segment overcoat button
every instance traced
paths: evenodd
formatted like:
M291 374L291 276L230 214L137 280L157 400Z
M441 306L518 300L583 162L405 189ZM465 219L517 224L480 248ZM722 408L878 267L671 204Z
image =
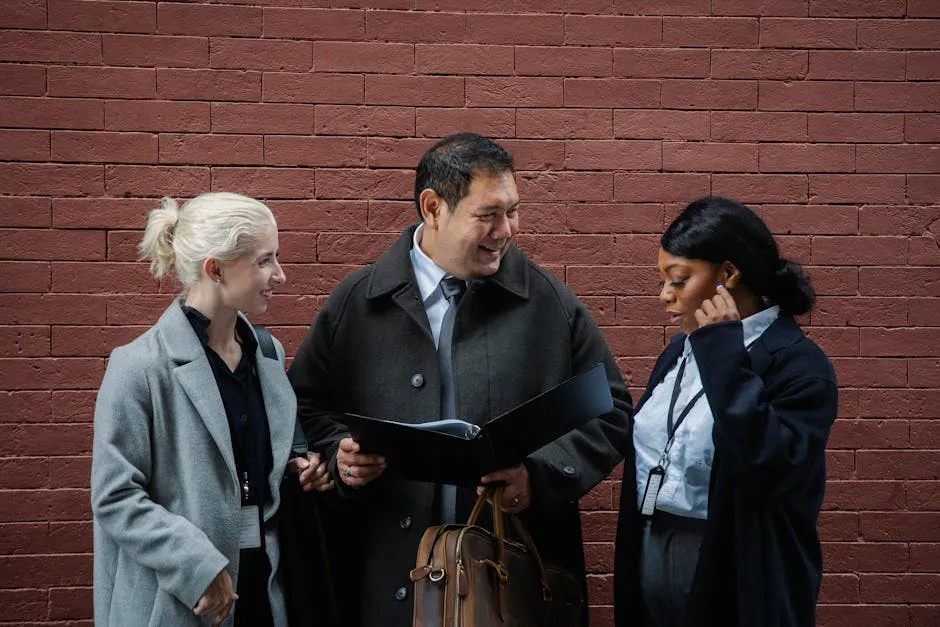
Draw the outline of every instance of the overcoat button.
M572 466L568 465L564 466L562 470L564 474L569 475L569 476L574 474L576 469Z
M397 589L395 595L395 599L399 601L404 601L407 597L407 591L405 587L401 587Z
M410 381L411 385L415 388L419 388L423 386L424 382L424 376L420 373L416 373L411 377Z
M406 516L400 520L400 527L403 529L409 529L411 525L412 520L410 516Z

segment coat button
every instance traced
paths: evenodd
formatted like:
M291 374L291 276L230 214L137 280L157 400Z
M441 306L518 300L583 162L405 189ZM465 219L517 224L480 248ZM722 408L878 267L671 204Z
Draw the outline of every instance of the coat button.
M410 381L411 385L415 388L421 388L424 383L424 376L420 373L416 373L411 377Z
M574 475L575 471L574 467L570 465L567 465L562 468L563 473L569 476Z
M405 530L410 528L412 521L411 517L410 516L406 516L400 520L400 527Z
M407 597L407 591L405 586L398 588L395 594L395 599L399 601L404 601Z

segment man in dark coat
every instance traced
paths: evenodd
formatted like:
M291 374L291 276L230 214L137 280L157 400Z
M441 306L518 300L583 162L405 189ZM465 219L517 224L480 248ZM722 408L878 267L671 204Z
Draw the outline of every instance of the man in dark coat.
M409 572L414 567L419 541L426 527L441 523L444 488L431 483L406 481L382 474L386 464L380 456L363 454L335 414L345 412L418 423L440 419L444 405L442 386L451 386L456 417L479 425L601 361L605 366L615 410L535 451L520 465L495 472L480 480L505 482L503 509L520 514L544 560L565 567L584 580L585 570L578 500L608 475L621 459L620 444L626 441L632 411L630 398L603 335L581 302L554 276L531 261L511 243L518 230L518 196L511 157L497 143L469 132L444 138L424 155L416 172L415 199L422 222L407 229L375 264L350 274L333 292L300 346L289 372L311 448L325 455L338 490L326 496L326 531L342 624L366 627L409 627L412 622L413 600ZM452 329L452 376L442 376L436 345L442 340L442 320L451 303L445 284L450 278L461 279L466 291L456 301ZM458 489L454 519L464 521L476 495L470 490Z

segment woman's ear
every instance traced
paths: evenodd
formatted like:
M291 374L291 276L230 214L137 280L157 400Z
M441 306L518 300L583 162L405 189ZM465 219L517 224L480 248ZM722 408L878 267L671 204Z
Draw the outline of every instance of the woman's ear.
M731 261L726 261L722 263L719 274L722 278L722 283L728 290L735 288L740 282L740 271Z
M206 276L213 282L218 284L222 279L221 267L217 259L212 258L208 258L203 261L203 270Z
M436 230L441 212L447 209L445 201L439 196L435 190L426 187L421 193L419 197L419 204L423 221L428 227Z

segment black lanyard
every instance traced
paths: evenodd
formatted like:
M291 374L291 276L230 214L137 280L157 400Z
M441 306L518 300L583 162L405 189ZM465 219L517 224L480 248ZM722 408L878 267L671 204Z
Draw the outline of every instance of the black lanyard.
M667 414L667 441L660 464L668 458L668 454L679 427L691 411L697 402L704 395L704 388L697 393L686 405L678 417L674 420L675 407L681 390L681 385L687 363L687 357L683 356L678 371L673 389Z

